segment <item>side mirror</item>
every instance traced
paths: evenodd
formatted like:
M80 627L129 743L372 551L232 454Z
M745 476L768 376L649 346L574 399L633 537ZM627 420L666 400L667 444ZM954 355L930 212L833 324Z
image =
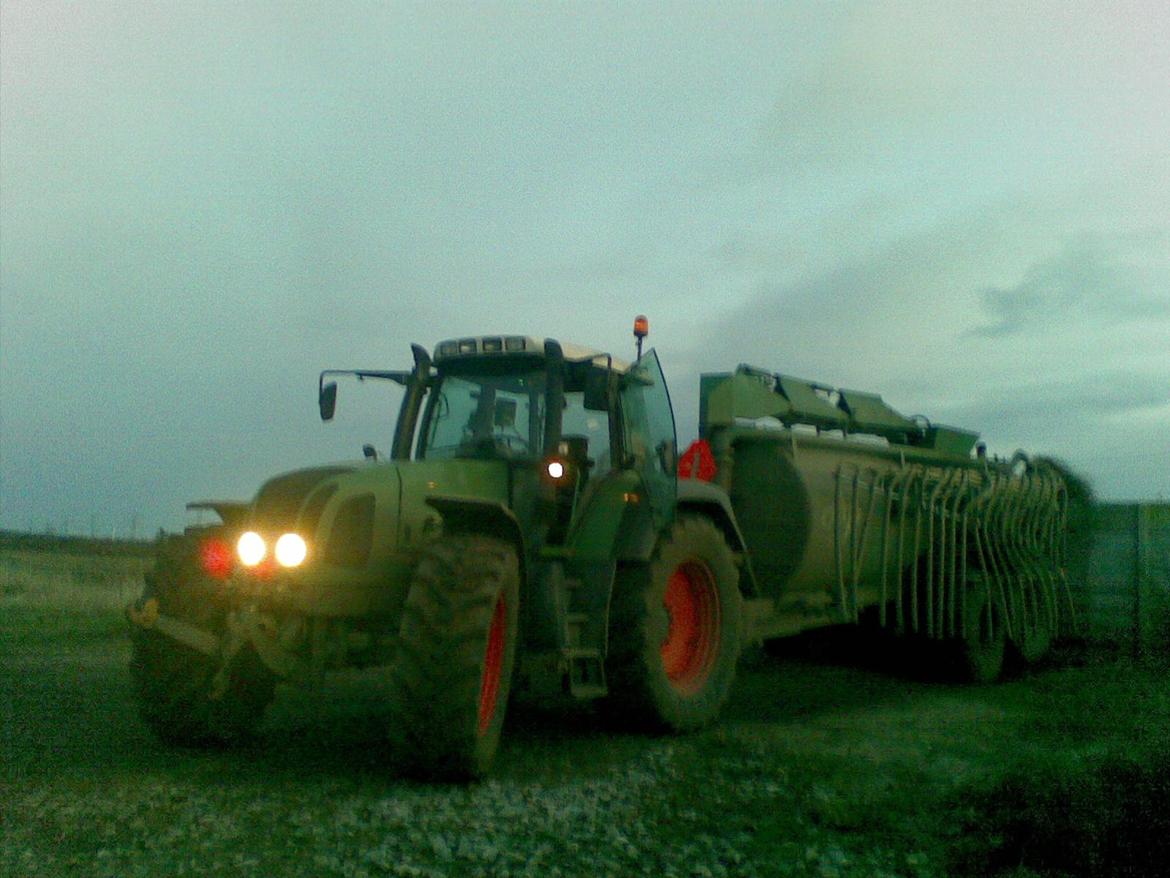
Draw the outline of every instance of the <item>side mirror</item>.
M331 382L321 387L319 393L319 404L320 416L323 421L328 421L332 419L335 413L337 392L337 386L335 382Z

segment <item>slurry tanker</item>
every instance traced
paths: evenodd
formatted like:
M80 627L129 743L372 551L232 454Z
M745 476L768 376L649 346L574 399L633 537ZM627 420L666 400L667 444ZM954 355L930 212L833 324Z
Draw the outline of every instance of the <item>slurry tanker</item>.
M1035 662L1072 617L1062 564L1068 490L1056 466L1018 454L1009 460L988 458L974 433L900 415L874 394L835 388L747 366L701 377L699 439L680 455L668 390L656 352L641 353L646 320L638 318L638 358L630 364L597 350L524 336L489 335L441 341L432 353L415 344L410 371L328 370L318 382L320 416L334 417L338 375L395 382L404 390L388 460L367 447L364 460L291 471L268 480L251 501L190 503L216 512L222 522L164 539L141 598L128 609L133 631L132 670L142 717L164 740L187 744L232 741L248 734L259 721L279 680L313 685L333 670L380 667L390 708L387 757L399 770L435 777L468 778L488 772L499 741L509 698L597 700L617 722L683 732L713 721L730 692L742 646L820 627L868 620L948 647L962 676L983 683L999 676L1006 652Z

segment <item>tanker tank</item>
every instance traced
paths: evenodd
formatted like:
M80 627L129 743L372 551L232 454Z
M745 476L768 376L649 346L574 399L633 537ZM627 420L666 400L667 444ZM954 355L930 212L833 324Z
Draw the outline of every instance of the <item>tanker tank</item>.
M824 625L859 621L868 610L885 627L964 644L969 675L976 679L995 677L1007 643L1026 661L1036 661L1074 620L1062 563L1067 494L1059 469L1019 452L1009 460L989 459L974 432L936 424L919 415L908 419L884 403L879 395L842 389L741 365L735 372L701 376L700 439L708 443L715 462L714 482L727 491L747 548L745 564L756 589L747 624L756 639L769 639Z

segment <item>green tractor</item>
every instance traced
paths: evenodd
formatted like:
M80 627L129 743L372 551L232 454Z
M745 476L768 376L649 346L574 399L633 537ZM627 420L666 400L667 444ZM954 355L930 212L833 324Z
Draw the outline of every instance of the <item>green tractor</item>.
M365 461L288 472L265 483L251 503L191 503L215 511L223 523L169 538L129 615L134 625L133 671L142 716L163 740L187 744L233 741L250 733L271 701L277 680L313 685L331 670L384 667L391 710L388 756L406 772L446 778L480 777L489 769L498 746L510 694L602 700L622 721L665 730L693 729L714 719L730 690L742 640L739 576L744 550L726 494L705 481L676 479L676 434L668 391L655 352L641 356L642 329L636 329L640 357L631 365L594 350L521 336L486 336L443 341L432 354L415 345L411 371L326 371L319 381L320 417L333 418L339 373L395 382L405 389L388 461L368 448Z

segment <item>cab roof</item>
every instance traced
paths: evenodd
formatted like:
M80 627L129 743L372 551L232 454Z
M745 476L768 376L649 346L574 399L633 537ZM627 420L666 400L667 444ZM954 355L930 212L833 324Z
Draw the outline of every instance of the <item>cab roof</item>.
M487 335L445 340L436 345L433 360L436 365L462 358L525 355L544 358L545 342L530 336ZM623 374L629 370L630 364L597 350L572 343L560 342L565 361L572 363L589 363L599 368L611 370Z

